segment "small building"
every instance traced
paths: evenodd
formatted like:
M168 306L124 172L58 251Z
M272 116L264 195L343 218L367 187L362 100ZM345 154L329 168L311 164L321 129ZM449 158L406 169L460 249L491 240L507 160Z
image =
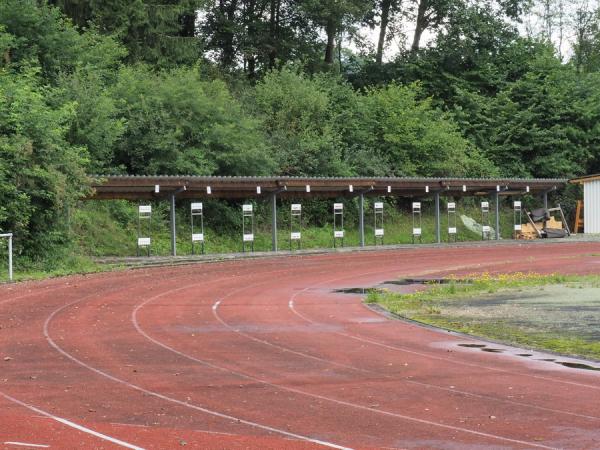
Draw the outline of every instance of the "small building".
M577 178L571 180L571 183L583 185L584 197L583 207L584 217L584 233L593 234L600 233L600 174L595 174Z

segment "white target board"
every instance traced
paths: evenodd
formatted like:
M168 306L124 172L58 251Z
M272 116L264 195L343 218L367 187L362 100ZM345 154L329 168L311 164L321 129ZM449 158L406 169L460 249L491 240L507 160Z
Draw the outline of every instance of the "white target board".
M202 233L196 233L192 234L192 241L195 242L203 242L204 240L204 234Z
M343 203L334 203L334 210L343 210L343 205L344 207Z
M253 210L253 205L251 204L244 204L242 208L243 208L243 212L252 212Z
M152 209L151 205L139 205L139 214L150 214L152 210Z
M203 203L201 202L193 202L195 203L191 203L191 209L192 211L196 211L201 212L203 209Z
M243 241L246 242L253 242L254 240L254 234L252 233L248 233L243 235Z
M301 204L292 204L291 207L291 211L300 212L302 208L301 209Z
M378 237L383 237L384 235L384 229L382 228L380 229L375 229L375 236Z
M301 233L299 232L291 232L290 236L291 240L300 240L301 238Z
M457 234L457 228L455 227L449 227L448 229L448 233L451 234Z
M514 201L514 209L516 210L520 210L521 208L521 201Z
M455 210L456 208L456 203L454 202L449 202L447 206L448 210L451 211Z
M151 242L151 238L147 237L142 237L144 238L138 238L138 246L142 247L143 246L150 246Z
M420 211L421 207L421 203L419 202L414 202L413 201L412 206L413 211Z
M374 208L377 210L383 210L383 202L375 202L374 204Z
M413 235L416 236L420 236L422 231L421 228L413 228Z
M344 236L344 231L342 230L338 230L334 232L334 237L337 238L343 238Z
M489 202L485 201L481 202L481 209L484 210L488 210L489 208Z

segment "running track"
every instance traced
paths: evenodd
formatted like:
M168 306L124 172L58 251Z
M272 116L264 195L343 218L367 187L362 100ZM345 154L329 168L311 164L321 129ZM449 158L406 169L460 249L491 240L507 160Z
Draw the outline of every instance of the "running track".
M335 293L334 288L366 286L401 277L438 276L486 271L501 272L518 271L600 273L600 242L488 247L410 249L246 260L79 276L0 287L0 448L121 449L159 449L193 448L212 449L427 448L465 449L552 448L600 449L600 372L569 369L551 363L503 354L492 354L456 345L478 341L385 318L364 306L359 296Z

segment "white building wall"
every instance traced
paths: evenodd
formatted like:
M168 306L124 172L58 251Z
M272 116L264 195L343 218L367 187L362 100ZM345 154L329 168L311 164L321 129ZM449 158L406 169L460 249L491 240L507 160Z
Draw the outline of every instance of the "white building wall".
M600 233L600 180L596 180L594 181L584 182L584 233Z

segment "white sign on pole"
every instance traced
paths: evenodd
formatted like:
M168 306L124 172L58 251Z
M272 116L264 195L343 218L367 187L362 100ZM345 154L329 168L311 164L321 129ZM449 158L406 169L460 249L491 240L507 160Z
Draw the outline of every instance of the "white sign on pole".
M520 224L515 224L514 226L514 230L517 231L521 231L522 229L522 225Z
M251 204L244 204L243 207L243 212L252 212L253 210L253 205Z
M489 209L489 202L485 201L481 202L481 207L484 211L485 210Z
M261 186L257 186L256 188L256 192L257 194L261 194Z
M422 235L421 234L421 228L413 228L413 235L418 236Z
M514 209L518 210L521 209L521 201L514 201Z
M291 204L291 211L301 211L301 204Z
M467 191L467 189L466 185L463 185L462 187L462 191L465 192Z
M530 187L528 186L526 186L526 192L529 193L530 191Z
M383 209L383 202L376 202L374 203L374 207L376 210L380 210Z
M139 213L142 214L150 214L152 209L151 205L139 205Z
M390 193L391 193L392 189L391 186L387 186L387 192Z
M203 242L204 240L204 234L202 233L197 233L192 234L192 241L195 242Z
M203 203L201 202L195 202L191 203L191 210L194 211L202 211L203 209Z
M292 240L300 240L301 238L301 233L299 232L291 232L290 236Z
M429 193L429 187L427 184L425 187L425 192L428 193Z
M482 227L482 231L485 232L490 232L490 226L487 225L483 225Z
M375 229L375 236L378 237L383 237L384 235L384 229Z
M254 237L253 233L248 233L250 234L244 234L243 237L243 241L246 242L252 242L254 239Z
M349 192L353 192L353 185L349 185Z
M457 232L457 228L455 227L449 227L448 229L448 233L451 234L456 234Z
M412 207L414 211L422 209L421 208L421 203L419 202L413 202L412 205Z
M160 187L159 185L155 185L154 190L155 193L159 193L160 191Z
M496 191L499 192L500 192L500 187L498 184L496 187Z
M449 202L447 206L448 210L452 210L451 211L456 209L456 203L454 202Z
M306 185L306 192L309 193L311 192L311 188L310 185Z
M344 231L342 230L338 231L335 231L334 233L334 237L337 238L343 238L344 236Z
M343 203L334 203L334 210L343 210Z
M151 238L147 237L143 238L138 238L138 246L150 246L151 240Z
M212 187L208 186L206 188L206 193L210 195L212 192L211 188Z

